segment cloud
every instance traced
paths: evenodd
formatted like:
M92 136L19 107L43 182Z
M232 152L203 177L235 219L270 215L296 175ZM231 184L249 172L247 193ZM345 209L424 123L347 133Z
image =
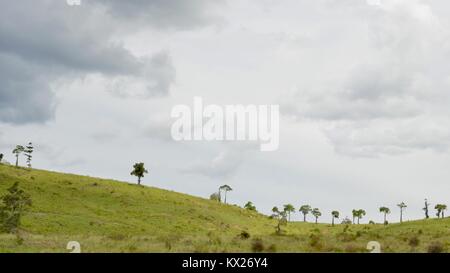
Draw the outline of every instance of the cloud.
M367 53L345 77L326 84L322 83L309 89L301 89L284 103L284 114L293 117L298 121L311 121L319 123L338 153L354 156L374 156L409 152L422 149L447 150L449 144L448 122L447 118L449 114L444 105L450 101L447 91L449 87L449 72L444 66L450 51L449 42L450 33L434 14L429 6L420 1L397 1L382 1L368 14L367 29L367 43L364 49Z
M233 177L239 170L240 166L244 163L245 159L249 152L254 151L259 151L259 144L252 142L247 142L243 142L227 143L226 147L221 150L218 154L209 161L199 162L192 164L186 168L180 169L181 173L190 174L200 175L214 179L227 179Z
M216 23L219 23L223 20L213 12L218 8L223 7L225 1L193 0L189 1L181 0L133 0L129 1L115 0L95 0L89 3L103 5L111 16L118 17L122 20L127 21L132 20L141 23L150 23L154 28L165 29L186 30Z
M187 29L210 23L209 9L209 1L193 1L188 3L184 1L83 1L83 5L74 7L67 5L65 1L47 0L36 3L30 0L4 2L0 11L0 79L2 83L0 89L0 122L15 123L35 123L44 122L54 117L56 88L50 85L55 81L61 79L70 80L90 74L101 74L110 84L110 89L114 94L124 97L150 98L156 96L167 96L175 79L175 69L170 54L162 49L153 55L147 56L136 56L122 44L124 37L138 29L164 27L176 29ZM133 26L128 28L126 33L121 32L124 21Z

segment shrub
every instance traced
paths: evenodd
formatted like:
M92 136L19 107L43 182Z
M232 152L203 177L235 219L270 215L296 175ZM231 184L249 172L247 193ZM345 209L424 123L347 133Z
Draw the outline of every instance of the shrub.
M257 253L262 252L263 252L265 248L262 239L256 239L252 242L252 246L251 247L253 252Z
M410 238L408 243L412 248L416 248L420 243L420 241L418 237L416 236Z
M444 247L442 243L440 242L432 242L428 247L428 253L440 253L444 252Z
M24 213L32 204L30 196L23 191L24 190L19 189L19 183L17 182L7 190L7 194L0 198L0 231L11 233L15 232L19 227L21 223L21 218Z
M246 240L244 239L249 239L251 237L250 233L246 231L242 231L239 236L241 239Z

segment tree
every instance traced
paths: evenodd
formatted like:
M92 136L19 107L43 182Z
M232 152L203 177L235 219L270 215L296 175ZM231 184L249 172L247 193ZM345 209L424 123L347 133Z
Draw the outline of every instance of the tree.
M448 207L444 204L437 204L435 207L435 208L437 211L436 215L437 215L438 218L440 218L440 215L443 219L444 217L444 210L448 209L446 208Z
M387 207L380 207L379 209L380 213L384 213L384 225L387 225L387 218L386 220L387 214L390 214L390 209Z
M423 209L425 212L425 216L427 220L429 217L429 204L427 199L425 199L425 205Z
M24 153L25 148L21 145L17 145L15 149L11 152L16 155L16 161L15 166L18 167L19 161L19 156L23 151Z
M30 168L31 168L32 154L34 150L33 144L31 142L25 147L24 152L27 159L26 162L27 162L27 166Z
M361 219L366 215L366 211L362 209L358 209L360 210L354 210L352 211L353 219L353 225L355 221L355 217L357 220L357 224L361 223L360 222L360 218Z
M291 204L288 204L284 205L284 212L285 210L288 216L288 221L290 221L290 217L291 213L294 213L295 211L295 207Z
M309 212L311 212L311 210L312 210L310 205L302 205L299 210L302 213L304 217L304 222L306 222L306 217Z
M346 217L342 220L341 224L349 225L353 223L352 222L348 217Z
M361 219L366 215L366 211L362 209L361 208L358 212L358 224L360 223L360 219Z
M222 185L219 189L219 190L223 190L225 193L224 198L224 202L226 205L227 201L227 193L228 191L232 191L233 189L228 185Z
M358 211L355 209L352 210L352 215L353 219L352 217L352 223L355 224L355 220L358 214Z
M400 223L404 222L403 221L403 210L408 206L403 202L400 203L396 205L400 208Z
M17 230L21 223L21 218L24 213L28 207L30 207L32 203L29 195L19 188L19 183L17 182L7 190L8 193L0 198L0 230L6 232L10 233Z
M142 184L141 183L141 178L145 177L144 176L144 174L148 173L148 170L144 168L144 163L140 162L142 163L135 163L133 166L133 170L130 174L138 177L138 185Z
M315 218L315 222L317 225L318 219L321 215L322 215L319 209L318 208L314 208L311 212L312 214Z
M4 156L1 152L0 157L0 164L3 159Z
M339 213L340 215L339 211L333 211L331 212L332 216L332 226L334 226L334 219L338 219L339 217Z
M280 227L287 224L287 215L286 211L278 211L280 210L276 207L275 206L272 210L273 213L272 218L277 219L276 233L280 235L282 231Z
M248 201L244 206L245 209L252 211L257 211L256 208L251 201Z
M210 200L211 200L215 201L220 202L220 194L216 192L216 193L211 194L210 196Z

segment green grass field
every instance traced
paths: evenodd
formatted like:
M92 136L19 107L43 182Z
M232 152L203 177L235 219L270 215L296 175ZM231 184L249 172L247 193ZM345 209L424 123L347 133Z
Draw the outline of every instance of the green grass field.
M428 252L430 249L448 251L450 247L450 218L423 220L390 225L386 227L382 225L336 225L305 223L290 223L282 229L286 232L282 235L275 234L276 221L260 214L242 209L236 206L220 204L216 202L175 192L96 178L0 165L0 195L4 195L7 189L16 181L20 182L20 187L30 194L33 204L22 220L22 225L18 234L0 234L0 252L70 252L66 248L68 241L79 241L82 252L252 252L256 251L269 252L368 252L366 246L369 241L379 241L382 252ZM244 230L251 235L246 239L240 236Z

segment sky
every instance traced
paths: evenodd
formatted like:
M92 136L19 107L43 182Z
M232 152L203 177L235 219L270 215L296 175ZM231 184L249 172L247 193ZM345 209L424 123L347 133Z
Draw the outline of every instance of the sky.
M215 1L201 0L82 0L79 6L68 5L65 0L1 0L0 19L0 151L10 163L15 161L11 150L18 144L35 143L33 164L35 168L107 178L133 183L137 180L129 174L134 162L144 162L149 171L142 184L207 198L224 183L234 188L227 196L228 202L242 206L251 200L261 212L269 214L272 207L291 203L298 209L303 203L320 208L323 215L318 221L331 222L331 210L339 210L342 217L351 217L351 209L366 209L367 215L362 222L383 220L377 208L388 205L392 212L388 219L397 222L399 215L398 202L407 203L404 219L422 219L424 198L428 198L432 205L449 202L450 158L450 69L450 2L443 0L219 0ZM280 105L280 141L278 150L263 153L255 143L238 141L173 141L170 132L173 121L170 110L178 104L192 105L195 97L201 97L205 104ZM291 218L297 220L303 219L297 211Z

